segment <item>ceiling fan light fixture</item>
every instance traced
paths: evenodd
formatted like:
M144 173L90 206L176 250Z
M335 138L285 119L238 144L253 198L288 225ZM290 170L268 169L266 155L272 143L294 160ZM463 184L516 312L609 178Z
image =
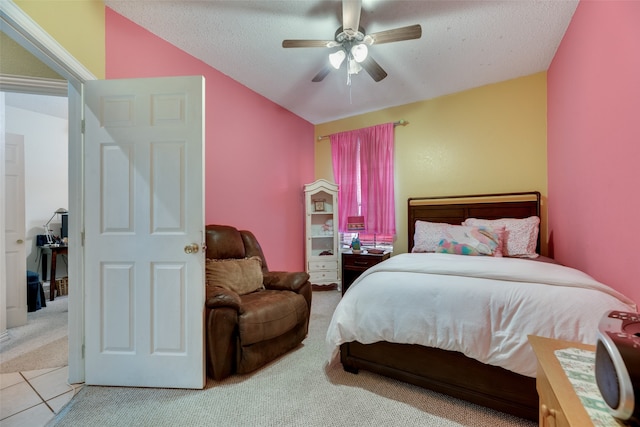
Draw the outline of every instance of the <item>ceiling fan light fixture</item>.
M328 55L330 64L334 69L339 69L346 58L347 83L349 86L351 81L350 76L364 69L376 83L388 76L385 71L372 57L368 56L368 46L409 40L420 39L422 35L422 26L418 24L387 30L379 31L368 35L360 24L360 19L362 12L362 0L341 0L342 6L342 24L335 32L333 41L321 40L283 40L282 48L301 48L306 47L338 49L337 51ZM331 72L331 68L326 62L324 67L312 78L312 82L320 82Z
M351 50L351 54L352 54L354 59L359 63L363 62L367 57L368 53L368 49L366 45L364 44L358 44L354 46L353 46Z
M345 51L341 49L329 55L329 60L331 64L335 69L339 69L346 56L346 55Z
M348 62L348 75L357 74L362 70L362 66L355 60L351 58L350 58Z

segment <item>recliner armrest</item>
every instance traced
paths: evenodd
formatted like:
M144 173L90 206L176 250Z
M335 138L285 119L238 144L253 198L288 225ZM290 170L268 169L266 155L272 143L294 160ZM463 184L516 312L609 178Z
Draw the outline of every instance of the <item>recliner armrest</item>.
M229 307L239 311L241 302L240 296L236 293L227 289L217 286L206 286L206 293L205 306L208 308L216 308Z
M288 290L296 292L309 280L309 274L304 272L285 272L271 271L264 274L263 283L266 289L281 290Z

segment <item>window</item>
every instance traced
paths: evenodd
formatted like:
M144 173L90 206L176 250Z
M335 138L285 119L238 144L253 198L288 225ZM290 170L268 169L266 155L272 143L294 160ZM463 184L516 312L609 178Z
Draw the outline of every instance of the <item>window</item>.
M395 215L393 154L394 144L393 123L380 125L331 135L332 158L335 182L339 185L338 201L339 209L339 230L342 234L343 245L349 245L354 234L347 232L347 216L364 216L365 231L358 234L364 247L380 246L384 249L391 247L396 233L395 224Z
M357 234L363 248L375 248L391 252L393 251L393 236L385 235L379 235L371 234L371 235L360 233L350 233L340 233L340 245L342 249L346 249L350 248L353 239Z

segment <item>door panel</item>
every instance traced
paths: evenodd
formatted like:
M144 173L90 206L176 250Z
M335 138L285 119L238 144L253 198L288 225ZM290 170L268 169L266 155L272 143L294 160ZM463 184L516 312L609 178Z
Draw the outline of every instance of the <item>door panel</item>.
M167 78L87 82L85 163L86 171L86 308L86 384L196 388L202 388L205 380L203 334L204 289L204 253L187 254L183 248L192 243L202 244L204 237L204 195L203 172L204 146L204 81L202 77L173 77Z
M6 304L7 328L25 325L27 321L26 251L25 244L25 198L24 163L24 135L5 134L5 195L6 199L5 208L5 228Z

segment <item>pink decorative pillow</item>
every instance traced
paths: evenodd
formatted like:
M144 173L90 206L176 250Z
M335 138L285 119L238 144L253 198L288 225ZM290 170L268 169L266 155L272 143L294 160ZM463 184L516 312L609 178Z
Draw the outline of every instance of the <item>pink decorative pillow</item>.
M412 252L435 252L440 242L443 238L444 229L445 230L451 226L451 224L443 223L436 223L418 220L415 224L414 243L412 250Z
M445 230L444 237L439 243L436 252L464 255L480 255L502 257L503 237L505 230L504 226L495 228L486 226L475 227L467 226L452 226Z
M532 216L524 219L515 219L507 218L492 220L469 218L462 224L469 226L488 226L492 227L505 226L505 231L503 255L511 257L535 258L539 256L536 252L537 241L538 237L540 218L536 216Z

